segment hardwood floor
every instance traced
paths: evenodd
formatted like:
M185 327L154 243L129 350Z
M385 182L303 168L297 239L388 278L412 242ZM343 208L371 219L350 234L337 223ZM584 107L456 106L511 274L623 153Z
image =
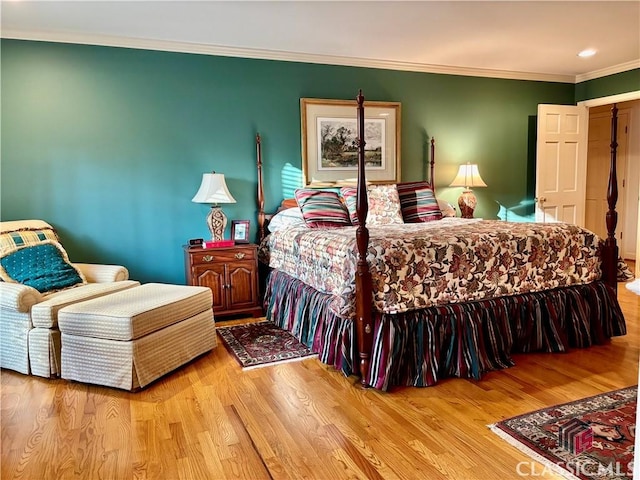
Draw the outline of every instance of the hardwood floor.
M215 350L137 393L64 381L30 377L5 370L1 372L1 479L296 479L303 478L332 479L355 478L380 479L514 479L526 477L560 478L542 471L542 467L492 433L486 424L526 412L638 383L640 298L620 285L619 298L628 326L628 335L613 339L609 344L563 354L517 355L515 367L486 374L480 382L450 378L430 388L403 388L390 393L361 389L349 378L313 359L243 372L221 343Z

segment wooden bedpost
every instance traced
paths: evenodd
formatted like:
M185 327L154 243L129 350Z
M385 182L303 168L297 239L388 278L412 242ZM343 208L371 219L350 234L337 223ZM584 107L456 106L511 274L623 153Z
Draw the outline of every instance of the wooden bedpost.
M607 194L608 210L606 214L607 237L605 241L602 253L602 259L603 281L617 291L617 274L618 248L615 236L615 232L617 224L617 213L615 209L618 197L617 170L617 117L618 109L615 103L612 108L611 127L611 153L610 168Z
M430 167L429 182L431 186L431 188L435 193L435 180L434 176L435 156L435 142L434 137L431 138L430 147Z
M373 333L372 318L372 281L368 262L366 258L369 240L369 232L366 226L366 221L368 210L367 187L365 174L364 105L364 98L360 90L357 99L357 130L358 152L357 199L356 211L359 224L356 231L357 257L356 284L356 330L360 362L359 368L362 386L367 386Z
M265 226L264 195L263 188L262 167L261 144L261 138L258 132L256 135L257 166L258 184L257 192L258 210L258 244L265 236Z

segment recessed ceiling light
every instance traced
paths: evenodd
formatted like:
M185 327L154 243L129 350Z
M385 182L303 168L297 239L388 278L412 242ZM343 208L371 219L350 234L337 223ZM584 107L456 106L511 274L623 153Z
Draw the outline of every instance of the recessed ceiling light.
M578 56L583 58L590 57L596 54L596 50L594 49L586 49L578 53Z

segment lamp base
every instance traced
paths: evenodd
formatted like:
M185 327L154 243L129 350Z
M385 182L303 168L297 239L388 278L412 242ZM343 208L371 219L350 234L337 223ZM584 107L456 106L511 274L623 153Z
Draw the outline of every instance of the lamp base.
M224 233L226 228L227 222L227 217L222 211L221 206L213 205L207 217L207 225L211 233L212 237L212 241L219 241L224 240Z
M477 200L474 194L471 190L464 190L460 196L458 200L458 204L460 209L462 218L473 218L474 210L477 204Z

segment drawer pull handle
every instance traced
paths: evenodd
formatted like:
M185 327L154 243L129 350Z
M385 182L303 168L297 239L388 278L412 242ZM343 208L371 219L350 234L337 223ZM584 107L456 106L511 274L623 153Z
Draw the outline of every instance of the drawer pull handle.
M246 255L246 254L242 252L239 252L235 254L235 258L237 259L241 259L245 257Z
M214 258L214 256L210 255L206 255L202 257L205 262L211 262Z

